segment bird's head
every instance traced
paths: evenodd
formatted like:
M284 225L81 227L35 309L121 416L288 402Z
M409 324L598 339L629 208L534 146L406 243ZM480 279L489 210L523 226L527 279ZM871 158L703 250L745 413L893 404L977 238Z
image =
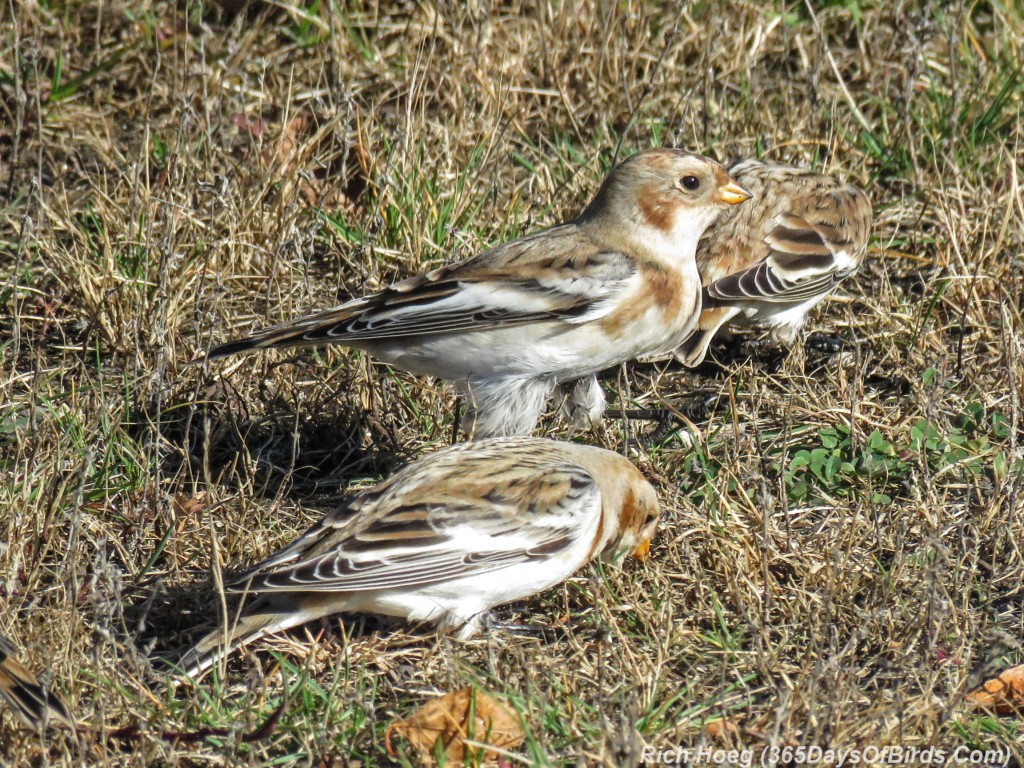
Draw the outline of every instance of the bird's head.
M739 204L751 197L717 162L698 154L678 149L656 148L641 151L616 166L608 176L596 196L579 218L580 225L601 228L606 235L627 232L639 240L661 239L667 242L695 242L726 206Z

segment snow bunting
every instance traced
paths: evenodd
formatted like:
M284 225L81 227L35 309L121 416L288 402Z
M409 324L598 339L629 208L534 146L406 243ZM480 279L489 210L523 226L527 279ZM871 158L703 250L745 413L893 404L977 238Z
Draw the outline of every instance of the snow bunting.
M58 724L74 728L74 722L67 709L57 696L43 687L36 678L15 656L12 644L4 637L0 635L0 697L7 702L20 720L30 727L35 728L47 723Z
M183 656L179 666L191 675L206 669L232 647L338 612L370 612L435 623L442 630L459 628L462 639L474 635L487 611L500 604L524 598L560 583L596 556L614 562L630 552L640 560L646 556L660 510L654 488L625 457L604 449L535 437L506 437L456 444L415 461L384 482L359 494L281 551L229 581L228 592L260 594L235 623L209 634Z
M721 210L751 197L716 162L695 153L665 148L642 151L621 163L608 176L593 200L574 221L500 245L465 261L398 282L389 288L322 313L276 326L211 349L208 359L264 348L337 343L369 351L377 359L413 373L452 380L467 398L474 437L529 434L554 388L642 355L671 352L693 329L700 301L700 283L695 260L696 241ZM604 412L604 397L595 380L582 386L590 395L579 421L597 423Z
M865 254L872 213L870 201L862 190L823 174L783 165L747 160L731 166L728 172L755 197L750 203L720 216L707 230L697 248L697 262L703 285L702 308L696 330L674 353L678 360L691 367L702 363L712 338L725 323L770 327L774 340L791 345L805 321L808 311L858 268Z

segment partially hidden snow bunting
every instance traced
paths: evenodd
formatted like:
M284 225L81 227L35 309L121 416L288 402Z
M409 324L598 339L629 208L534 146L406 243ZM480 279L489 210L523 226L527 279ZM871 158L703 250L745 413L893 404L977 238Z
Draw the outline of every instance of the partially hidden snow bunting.
M774 340L792 345L810 310L860 267L866 251L872 215L870 200L861 189L823 174L784 165L747 160L731 166L728 173L754 196L748 204L724 213L706 231L697 248L697 265L703 284L702 306L696 330L674 353L678 360L691 367L701 363L715 334L725 325L751 325L770 329Z

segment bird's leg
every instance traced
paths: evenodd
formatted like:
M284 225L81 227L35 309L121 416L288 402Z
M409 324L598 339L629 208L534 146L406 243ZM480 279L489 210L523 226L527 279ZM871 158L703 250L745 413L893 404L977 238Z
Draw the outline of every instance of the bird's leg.
M549 636L550 631L550 627L513 623L489 622L489 630L497 630L511 634L532 637L544 638Z
M648 409L609 409L606 414L611 418L618 418L644 420L656 422L656 427L649 433L638 437L634 442L646 451L651 446L662 441L669 433L681 426L672 411L666 408L650 408Z
M660 423L664 422L671 416L671 412L667 409L663 408L639 408L637 409L608 409L605 414L610 418L624 418L640 420L655 421Z
M495 436L527 435L533 430L555 385L554 378L547 376L505 376L490 378L471 378L468 382L467 409L472 418L472 427L467 430L475 440Z
M565 396L559 409L573 431L579 431L593 427L600 423L605 411L605 396L595 374L575 381L565 383L559 386Z
M451 441L452 446L458 442L459 442L459 431L461 426L463 395L456 393L454 408Z
M504 622L496 620L492 612L488 612L484 625L489 635L494 631L500 631L515 635L544 638L551 639L551 627L546 625L534 625L519 623Z

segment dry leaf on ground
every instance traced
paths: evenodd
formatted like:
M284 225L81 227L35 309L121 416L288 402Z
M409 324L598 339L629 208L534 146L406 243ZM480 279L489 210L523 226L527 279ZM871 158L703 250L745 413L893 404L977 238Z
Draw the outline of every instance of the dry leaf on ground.
M504 750L513 749L521 744L525 736L516 714L481 691L466 687L446 694L425 704L406 719L393 722L384 736L388 754L395 755L391 742L392 733L397 734L410 743L421 765L426 767L435 766L435 744L440 740L445 758L453 764L462 765L467 747L474 749L483 744L482 764L494 763L499 755L485 747L493 747Z
M712 739L719 742L725 742L738 736L739 734L739 729L736 723L730 719L726 718L722 718L708 723L704 726L705 733Z
M999 714L1012 714L1024 712L1024 665L1019 665L1004 671L996 677L984 683L981 687L967 695L966 700L975 707L989 709Z
M176 493L172 496L171 503L177 517L184 519L191 519L197 517L206 508L207 504L206 498L207 494L204 490L195 494Z

